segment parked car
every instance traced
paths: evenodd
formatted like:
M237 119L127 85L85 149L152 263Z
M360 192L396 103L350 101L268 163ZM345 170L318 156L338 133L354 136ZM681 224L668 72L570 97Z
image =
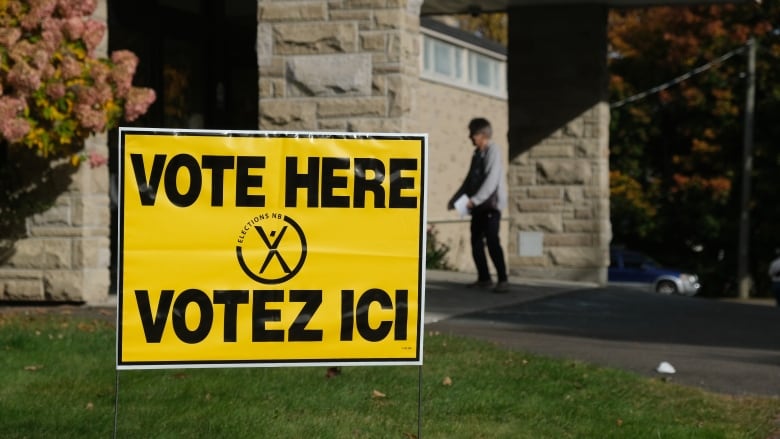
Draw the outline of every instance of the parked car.
M610 251L610 265L608 269L608 282L613 285L641 287L663 294L679 294L689 296L697 294L701 287L697 275L673 268L663 267L651 258L639 252L620 248L612 247Z

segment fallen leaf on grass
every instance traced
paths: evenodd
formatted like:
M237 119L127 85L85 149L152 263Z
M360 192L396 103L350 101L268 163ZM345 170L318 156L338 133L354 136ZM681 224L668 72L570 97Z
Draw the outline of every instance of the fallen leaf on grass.
M449 376L445 376L442 381L442 385L447 386L452 386L453 382L452 380Z
M616 425L619 427L621 427L623 424L623 420L618 418L616 421Z
M24 366L24 370L27 371L37 371L43 368L45 366L41 365L26 365L28 366Z
M337 376L341 374L341 369L338 367L328 367L326 371L325 378L328 379Z
M383 393L375 389L375 390L372 391L372 398L375 399L379 399L387 397L385 396L387 395Z
M85 332L91 333L96 331L96 327L92 324L87 322L80 322L77 326L78 330Z

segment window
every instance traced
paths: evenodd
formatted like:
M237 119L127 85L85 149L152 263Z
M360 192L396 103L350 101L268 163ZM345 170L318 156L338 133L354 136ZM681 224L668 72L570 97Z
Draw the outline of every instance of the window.
M454 76L453 72L454 60L454 51L452 47L434 40L433 42L434 54L434 69L436 73L448 76Z
M641 256L633 253L625 252L623 256L624 266L626 268L631 268L638 269L642 267L644 260Z
M463 77L462 68L462 51L451 45L439 40L433 39L426 39L425 43L424 70L429 71L436 75L446 78L456 79Z
M499 67L498 63L487 57L474 53L470 53L470 64L471 72L470 76L474 78L475 82L480 86L491 88L493 88L497 86L499 82L499 77L498 73Z
M443 35L439 35L434 31L423 28L422 76L427 79L484 93L499 97L506 97L506 64L504 56Z

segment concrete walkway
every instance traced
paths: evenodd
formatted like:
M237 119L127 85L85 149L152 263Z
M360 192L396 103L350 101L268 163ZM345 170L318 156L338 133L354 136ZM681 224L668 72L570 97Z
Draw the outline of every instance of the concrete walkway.
M511 277L509 282L513 285L508 293L496 294L489 290L470 289L465 286L476 280L476 274L439 270L426 270L426 304L425 323L432 323L446 319L506 305L528 302L583 288L595 288L596 284L586 283L534 280Z

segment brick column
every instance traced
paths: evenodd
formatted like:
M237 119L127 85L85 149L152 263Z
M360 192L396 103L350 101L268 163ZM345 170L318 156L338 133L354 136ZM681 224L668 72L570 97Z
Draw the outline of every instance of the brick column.
M419 72L419 12L422 0L375 0L307 1L259 0L257 46L260 77L259 125L261 129L362 132L401 132L407 129Z
M77 170L66 160L52 164L54 178L40 184L40 190L32 192L38 194L25 200L31 206L39 205L48 207L24 219L26 236L20 239L14 239L9 251L0 253L0 301L17 300L25 301L84 302L94 304L106 302L109 298L110 224L108 169L105 165L93 168L83 163ZM87 140L85 151L98 153L108 157L107 136L103 134ZM100 0L95 14L96 18L105 22L107 17L106 0ZM97 49L99 56L107 56L107 37Z
M577 280L605 283L609 258L608 249L610 240L608 139L609 111L607 100L607 7L595 5L524 7L509 12L510 45L509 49L510 189L510 232L508 249L510 270L515 275L538 278Z

